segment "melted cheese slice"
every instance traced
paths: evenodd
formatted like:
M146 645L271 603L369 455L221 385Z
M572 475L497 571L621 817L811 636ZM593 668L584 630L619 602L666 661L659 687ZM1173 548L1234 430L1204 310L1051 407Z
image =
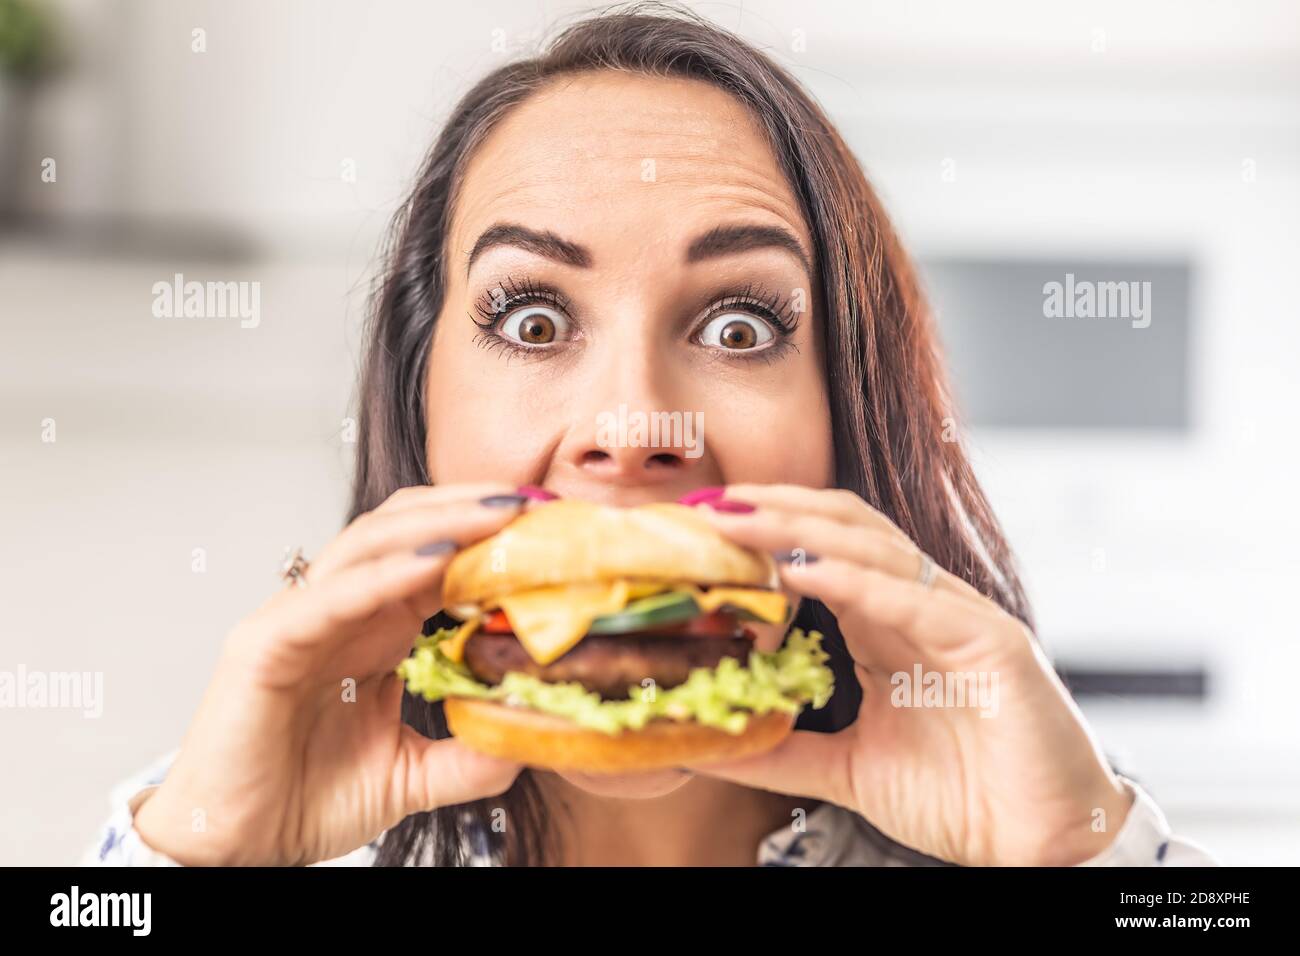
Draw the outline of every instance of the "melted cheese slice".
M606 584L583 586L556 586L524 592L491 602L483 610L499 607L504 611L514 633L531 657L539 664L550 663L577 644L586 633L595 618L622 610L628 602L670 589L667 582L632 582L621 580ZM465 645L482 621L482 612L473 607L461 607L458 615L472 615L449 637L437 645L449 659L459 663L463 661Z
M474 616L463 623L454 634L438 643L437 647L449 658L457 663L462 662L465 644L478 627L482 620L481 616Z
M770 623L783 623L787 613L787 601L783 593L776 591L767 591L747 588L717 587L704 591L689 585L681 585L680 589L689 591L703 612L709 613L725 605L729 605L747 611L763 621Z
M581 641L595 618L622 610L628 602L629 586L627 579L604 584L547 587L500 598L500 604L516 636L531 658L540 665L550 664Z
M498 602L518 640L532 659L540 665L550 664L578 644L587 633L594 618L620 611L631 601L665 591L683 591L691 595L705 614L727 605L740 608L769 623L782 623L787 613L787 600L781 592L719 586L705 591L689 583L639 582L622 579L604 584L546 587L503 597ZM466 642L482 621L481 615L467 619L453 635L439 643L438 647L453 661L462 662Z
M640 581L630 581L628 587L628 602L653 595L664 591L673 590L674 586L666 582Z

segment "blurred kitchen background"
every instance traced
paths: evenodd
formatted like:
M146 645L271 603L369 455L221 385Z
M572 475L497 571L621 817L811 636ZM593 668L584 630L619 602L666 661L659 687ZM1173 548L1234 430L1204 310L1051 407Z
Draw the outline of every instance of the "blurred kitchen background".
M1300 250L1300 6L1290 2L805 2L749 0L690 5L765 47L809 86L843 129L925 269L948 344L978 469L1020 555L1044 642L1115 762L1148 787L1180 833L1198 839L1230 864L1300 864L1300 630L1295 621L1300 323L1293 286ZM459 4L348 0L0 0L0 670L102 672L102 715L14 706L0 711L0 863L65 863L79 858L106 812L110 784L178 745L228 627L278 586L276 567L288 543L315 553L339 529L346 503L359 332L381 235L448 108L473 80L592 5L542 1ZM180 272L186 280L260 282L260 321L156 319L152 287ZM1044 282L1151 281L1151 321L1044 317Z

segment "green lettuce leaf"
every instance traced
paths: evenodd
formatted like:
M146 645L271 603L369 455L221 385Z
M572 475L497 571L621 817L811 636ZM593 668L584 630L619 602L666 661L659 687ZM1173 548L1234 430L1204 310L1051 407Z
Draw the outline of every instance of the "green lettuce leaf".
M578 683L549 683L519 672L508 672L500 684L492 687L479 682L466 667L448 658L436 645L455 632L451 628L418 639L413 653L396 668L409 690L431 702L450 697L466 697L500 701L567 718L580 726L614 735L625 729L639 729L655 718L692 721L736 734L743 732L751 715L777 710L796 715L809 702L815 710L825 706L834 690L833 673L825 663L829 656L821 647L821 632L792 630L781 648L773 652L751 651L747 667L734 658L725 658L714 668L695 668L684 683L667 690L630 685L627 700L604 700Z

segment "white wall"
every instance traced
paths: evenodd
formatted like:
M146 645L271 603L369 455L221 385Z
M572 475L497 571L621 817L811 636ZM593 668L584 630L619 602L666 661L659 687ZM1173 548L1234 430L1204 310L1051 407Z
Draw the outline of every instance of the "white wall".
M1183 439L1098 431L1080 434L984 430L970 436L980 474L1020 556L1048 650L1077 664L1156 666L1204 661L1212 670L1207 706L1095 703L1086 709L1112 755L1149 781L1171 815L1235 862L1294 862L1300 849L1300 710L1291 681L1300 668L1300 630L1287 611L1300 563L1294 548L1300 520L1294 497L1297 465L1295 410L1300 404L1300 334L1290 287L1300 252L1300 100L1295 79L1264 52L1237 61L1226 55L1111 56L1125 41L1108 29L1109 51L1046 64L1028 73L987 67L926 71L873 68L870 97L842 92L837 113L914 248L929 253L1119 259L1188 255L1196 268L1192 325L1191 432Z

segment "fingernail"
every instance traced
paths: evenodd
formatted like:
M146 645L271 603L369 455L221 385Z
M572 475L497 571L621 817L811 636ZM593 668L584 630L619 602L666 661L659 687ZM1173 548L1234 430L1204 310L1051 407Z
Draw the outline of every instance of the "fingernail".
M428 543L417 548L415 553L419 556L426 557L442 555L449 553L455 550L457 546L455 541L448 539L443 539Z
M800 565L813 563L817 561L818 557L801 549L793 549L793 550L774 553L773 557L778 564L785 564Z
M519 494L499 494L485 497L480 499L479 504L486 507L499 508L512 508L519 507L529 500L525 495Z
M718 500L708 500L703 503L716 511L729 513L746 514L754 512L756 509L755 505L740 501L725 499Z
M725 492L725 488L721 486L710 486L697 489L682 496L677 501L681 504L691 506L710 500L720 498Z
M517 494L529 499L541 501L549 501L558 499L559 496L538 486L532 485L521 485L517 490Z

